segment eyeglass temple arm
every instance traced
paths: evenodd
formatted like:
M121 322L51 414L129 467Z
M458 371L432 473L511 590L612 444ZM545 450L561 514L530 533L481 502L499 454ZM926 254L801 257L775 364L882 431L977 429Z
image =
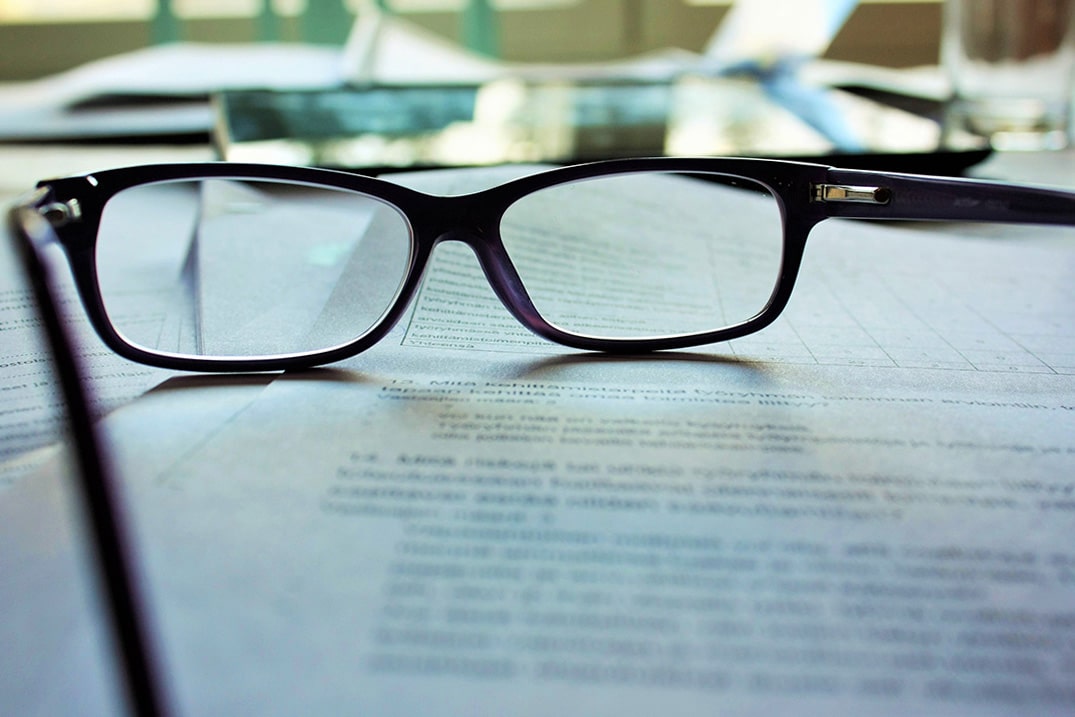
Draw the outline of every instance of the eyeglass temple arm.
M841 217L904 220L924 220L990 222L1024 224L1075 225L1075 193L1065 191L984 181L837 169L830 169L826 183L813 185L812 201L823 204L829 217Z
M36 194L28 203L14 207L9 211L8 226L23 268L30 284L53 361L54 371L66 408L77 465L78 489L90 528L117 648L123 667L129 705L134 715L166 715L164 694L150 647L150 640L135 584L133 562L125 529L128 524L123 517L117 490L105 465L105 459L88 406L89 402L81 369L74 353L70 337L60 318L49 268L42 258L38 247L52 240L51 230L37 209L42 195Z

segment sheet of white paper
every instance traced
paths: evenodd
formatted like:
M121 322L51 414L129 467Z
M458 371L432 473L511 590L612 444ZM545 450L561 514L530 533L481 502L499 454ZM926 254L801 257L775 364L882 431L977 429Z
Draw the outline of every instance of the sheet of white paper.
M184 713L526 714L776 714L1065 715L1074 707L1075 561L1068 539L1075 527L1075 335L1066 319L1075 307L1075 251L1044 228L1010 242L830 221L815 232L788 317L755 337L701 350L624 358L579 355L497 329L508 321L464 253L442 252L412 314L382 345L334 369L282 377L189 442L159 455L152 442L168 421L193 422L199 402L137 401L107 420L132 492L175 694ZM446 311L434 277L444 261L476 299Z
M83 527L69 456L54 449L40 459L40 472L12 485L0 499L0 605L4 606L0 627L0 713L24 715L121 715L122 696L116 676L116 666L92 567L90 543ZM248 405L271 379L269 376L218 378L190 377L176 379L139 399L140 410L154 405L152 421L141 424L142 435L129 435L131 450L140 451L137 462L146 475L159 473L206 440ZM139 431L137 418L126 429Z
M54 462L45 464L51 472L11 485L0 501L0 533L5 545L0 551L0 564L4 577L0 582L0 598L5 614L0 624L0 706L5 714L36 715L73 714L83 706L86 714L118 713L116 699L119 684L94 588L93 566L77 522L71 519L77 509L72 497L68 456L49 453Z
M464 714L477 703L493 714L689 714L719 707L729 713L870 714L1066 714L1070 712L1071 560L1070 468L1075 447L1064 401L1020 390L982 393L980 381L955 381L946 393L922 392L912 377L848 381L841 370L801 368L776 378L753 366L658 359L652 363L569 363L513 378L502 362L455 373L461 380L384 373L338 383L313 377L275 383L230 429L163 477L174 494L142 504L176 689L191 714L255 705L270 715L304 710L374 714ZM1012 435L1013 422L1034 435Z
M58 434L57 418L59 406L57 397L51 393L53 378L48 356L41 344L41 330L31 296L22 281L21 271L13 252L14 246L5 226L0 235L0 276L5 278L4 288L0 290L0 434L0 491L21 475L35 462L28 453L55 441ZM118 357L103 345L89 327L66 267L57 262L56 280L61 292L61 302L68 327L78 335L81 361L93 382L96 415L101 415L164 380L171 373L131 363Z

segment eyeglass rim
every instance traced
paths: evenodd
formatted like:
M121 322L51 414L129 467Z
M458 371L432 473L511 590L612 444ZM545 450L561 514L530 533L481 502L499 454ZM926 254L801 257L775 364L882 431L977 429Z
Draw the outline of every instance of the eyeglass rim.
M381 178L319 168L221 162L144 165L111 169L83 175L39 182L38 187L48 192L48 202L59 205L77 200L81 223L64 226L56 234L71 266L75 284L92 326L108 347L128 360L174 370L215 372L293 370L340 361L365 351L384 337L403 315L417 290L434 244L420 240L429 234L423 217L434 215L482 216L484 230L495 230L504 211L519 199L548 187L607 176L652 172L692 172L741 178L763 187L776 199L784 225L784 265L766 307L749 320L719 330L648 338L612 338L587 336L564 331L542 319L527 298L504 288L508 279L490 277L490 283L508 309L524 326L547 340L576 349L612 353L642 353L714 343L753 333L772 322L788 302L807 231L814 221L789 236L788 213L784 206L798 194L805 196L809 180L824 175L825 166L753 158L658 158L612 160L540 170L474 193L450 196L428 194ZM196 357L149 350L127 341L110 322L100 291L93 254L104 205L118 193L133 187L199 178L221 178L290 182L360 193L379 199L401 211L412 232L412 249L407 275L394 302L377 323L358 338L331 348L274 356L244 357ZM484 266L505 269L497 251L474 246ZM802 205L793 213L802 218Z
M457 216L478 213L495 236L500 213L520 197L550 186L589 178L637 172L697 172L741 177L766 187L780 203L784 227L783 264L768 305L757 316L735 326L711 332L647 339L592 338L562 332L522 306L522 298L505 291L505 283L490 275L490 283L516 319L541 337L576 349L616 353L641 353L721 342L753 333L772 323L788 304L811 228L828 217L922 221L939 220L1075 226L1075 191L981 180L848 169L777 159L706 157L654 157L605 160L538 171L475 193L448 197L423 193L383 179L330 169L221 162L142 165L41 182L34 209L43 213L77 199L85 222L52 229L58 243L64 248L90 322L107 346L126 359L167 369L212 372L289 370L336 362L362 352L384 337L409 306L435 242L419 241L411 269L395 304L382 317L381 322L355 341L325 350L275 357L232 358L172 356L139 348L118 337L107 318L97 288L92 252L104 202L122 189L161 181L219 177L291 181L368 194L402 209L413 226L421 215L444 213ZM491 254L481 255L481 245L472 244L486 267L504 266Z

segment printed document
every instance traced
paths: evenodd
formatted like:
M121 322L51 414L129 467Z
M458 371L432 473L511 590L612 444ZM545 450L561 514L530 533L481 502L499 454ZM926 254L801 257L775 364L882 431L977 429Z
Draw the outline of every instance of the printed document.
M111 414L104 423L133 514L171 697L181 714L542 715L863 715L1069 715L1075 707L1075 335L1075 243L1054 229L1018 230L1006 238L833 220L815 229L787 316L759 334L727 344L643 356L611 357L562 349L520 332L496 301L465 247L442 245L412 311L380 345L340 365L273 378L179 377ZM101 675L91 664L99 614L86 604L68 607L67 633L54 620L42 629L60 657L41 668L50 674ZM0 518L37 509L41 525L65 523L62 510L30 501L63 475L28 477L0 500ZM56 562L57 547L1 524L4 563L29 555ZM69 712L111 708L108 690L86 684ZM40 695L18 693L21 713L40 709ZM4 605L23 605L14 579L4 587ZM36 655L29 637L9 649Z

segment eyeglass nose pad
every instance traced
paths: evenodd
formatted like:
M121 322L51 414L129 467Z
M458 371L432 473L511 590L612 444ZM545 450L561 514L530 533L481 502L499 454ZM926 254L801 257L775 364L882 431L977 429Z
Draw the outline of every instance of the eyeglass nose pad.
M546 322L536 309L498 235L490 234L476 230L453 230L438 237L435 243L455 241L465 244L473 251L484 274L495 295L514 318L534 333L556 342L561 332Z

